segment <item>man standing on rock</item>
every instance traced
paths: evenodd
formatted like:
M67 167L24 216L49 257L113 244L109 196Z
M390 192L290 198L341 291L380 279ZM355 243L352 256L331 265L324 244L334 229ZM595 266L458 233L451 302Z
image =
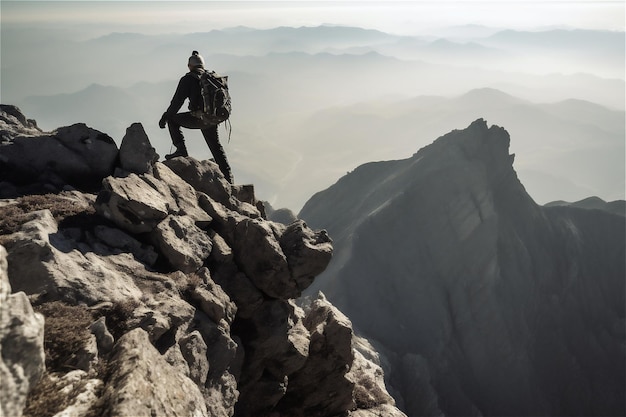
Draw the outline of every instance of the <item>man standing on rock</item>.
M169 106L159 121L159 126L163 129L167 123L173 145L177 148L174 152L165 156L166 159L188 155L181 128L200 129L216 162L226 179L232 184L233 176L224 150L219 140L217 124L207 121L195 116L195 112L202 110L203 106L203 101L201 93L200 77L204 70L204 59L194 50L188 61L189 72L180 79L177 88ZM184 103L185 99L189 100L189 112L177 113Z

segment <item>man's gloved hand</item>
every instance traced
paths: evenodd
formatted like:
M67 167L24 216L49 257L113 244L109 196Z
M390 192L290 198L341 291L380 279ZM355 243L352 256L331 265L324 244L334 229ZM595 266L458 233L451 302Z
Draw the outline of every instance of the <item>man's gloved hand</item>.
M159 121L159 127L162 129L164 129L166 125L167 119L166 114L164 113Z

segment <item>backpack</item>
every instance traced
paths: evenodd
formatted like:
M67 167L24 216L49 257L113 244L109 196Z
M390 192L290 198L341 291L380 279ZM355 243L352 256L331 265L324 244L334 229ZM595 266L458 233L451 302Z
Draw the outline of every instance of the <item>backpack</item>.
M217 124L227 120L232 112L231 101L228 86L228 76L222 76L213 71L205 70L200 76L201 95L203 100L203 109L196 114L202 119Z

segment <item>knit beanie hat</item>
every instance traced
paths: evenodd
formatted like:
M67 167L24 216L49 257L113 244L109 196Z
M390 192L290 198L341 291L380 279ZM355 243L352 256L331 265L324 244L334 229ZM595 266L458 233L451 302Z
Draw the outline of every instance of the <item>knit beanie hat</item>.
M204 61L203 56L199 55L198 51L193 51L191 56L190 56L188 61L188 65L192 67L204 67Z

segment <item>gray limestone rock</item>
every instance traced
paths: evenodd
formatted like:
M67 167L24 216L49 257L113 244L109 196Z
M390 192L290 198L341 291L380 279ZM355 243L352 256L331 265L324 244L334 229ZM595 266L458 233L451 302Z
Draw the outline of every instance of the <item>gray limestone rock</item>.
M325 270L332 257L332 242L325 230L318 231L314 231L307 227L303 220L297 220L288 225L280 237L279 243L288 263L292 278L301 292L310 286L316 276Z
M267 300L256 311L254 315L244 324L254 338L243 338L243 342L246 353L240 388L240 398L237 405L239 413L244 416L251 416L258 415L274 407L286 393L289 377L304 366L309 355L309 333L302 323L304 312L292 302L280 300Z
M207 356L207 346L202 337L199 331L196 330L180 338L178 342L182 355L187 363L189 370L189 378L201 387L205 385L209 370L209 364Z
M235 317L237 310L236 304L232 302L222 288L211 279L210 273L207 268L201 268L197 273L202 280L202 283L193 287L190 291L190 298L194 301L199 304L199 308L214 322L219 324L222 320L230 327Z
M346 376L353 364L354 354L352 343L353 335L352 326L349 319L327 301L321 294L311 305L303 322L310 335L310 343L308 349L308 357L304 366L289 376L289 382L286 395L281 401L278 407L287 415L333 415L355 408L353 393L355 385L354 379Z
M131 174L124 178L107 177L102 181L103 189L99 194L95 204L96 211L104 217L110 220L123 229L133 233L151 232L170 212L170 208L166 203L162 195L136 174Z
M152 240L155 242L155 246L159 248L160 252L174 268L186 273L193 272L199 269L210 255L212 246L212 241L206 232L200 229L190 217L184 216L174 216L170 215L158 224L151 233Z
M56 374L48 374L49 382L53 387L57 396L67 398L65 407L56 413L54 417L70 417L86 415L89 411L96 403L99 397L99 392L104 385L102 380L94 378L90 378L86 371L80 370L75 370L62 375Z
M235 252L235 261L241 270L253 283L260 290L271 297L285 300L298 297L300 293L295 281L291 277L287 260L271 228L267 222L255 219L245 218L236 225L234 231L234 240L231 244Z
M30 220L23 224L21 230L5 238L5 244L9 252L9 276L13 287L19 291L24 291L29 294L43 294L52 299L62 299L72 302L83 301L90 305L105 301L120 301L128 299L139 299L142 293L131 277L117 271L117 267L128 269L129 265L141 265L129 254L122 254L101 258L92 252L80 252L77 242L59 233L57 224L48 209L29 213Z
M104 244L110 248L119 249L121 252L132 253L136 259L152 267L157 260L158 254L152 246L140 242L136 239L119 229L101 225L94 226L94 236Z
M121 168L129 172L140 174L151 173L153 164L159 160L159 156L150 142L141 123L133 123L128 127L120 145L119 154L119 160Z
M103 354L105 355L109 353L113 347L114 343L114 339L112 335L109 331L106 325L106 318L103 316L90 325L90 330L96 338L98 349L99 354Z
M253 195L253 190L248 186L233 186L225 179L218 166L213 161L198 161L190 157L184 158L174 158L164 162L168 167L200 193L203 193L208 195L230 209L238 212L252 218L256 218L263 217L261 212L256 206L256 200ZM238 200L239 196L246 201Z
M59 300L72 305L85 304L99 318L91 324L89 339L77 356L76 366L94 373L98 359L110 359L105 380L91 379L82 370L54 376L60 395L68 395L67 408L58 415L82 415L93 405L104 415L226 417L253 416L287 410L300 414L315 410L344 415L354 404L352 398L359 384L365 384L363 398L381 397L380 373L358 361L359 374L347 377L352 363L350 322L327 304L319 305L307 319L294 300L329 263L333 245L325 232L315 232L298 220L288 226L264 220L264 207L255 199L253 186L230 186L214 163L185 157L159 163L140 123L129 126L120 153L119 177L106 176L97 198L77 191L65 194L81 207L94 206L98 216L85 209L76 216L68 215L47 199L36 200L51 208L15 216L17 201L0 204L0 210L17 221L16 232L1 237L8 250L8 278L16 291L23 291L39 302ZM22 405L32 380L43 362L41 343L38 350L27 348L21 380L9 374L18 367L0 364L2 379L14 378L14 394L2 410ZM9 296L2 282L2 319L5 309L17 303L24 312L31 307L24 292ZM0 129L9 122L35 136L25 119L5 112L0 118ZM15 350L13 342L2 334L2 356ZM59 130L68 139L81 129ZM386 410L383 401L372 405L371 410ZM3 144L20 135L8 135Z
M118 154L118 150L114 141L108 135L88 127L81 123L59 128L51 133L43 133L30 123L24 124L22 113L0 111L0 129L4 140L0 144L0 161L4 179L15 184L27 184L32 183L51 184L60 189L65 184L86 188L97 188L102 179L113 173Z
M147 333L140 329L135 329L123 335L116 344L112 353L111 364L112 373L104 392L103 401L106 415L134 416L139 417L143 416L150 417L157 415L180 417L196 416L198 417L209 416L201 391L193 381L177 372L161 355L150 342Z
M43 338L44 330L44 317L34 312L25 293L21 292L12 294L7 271L7 254L4 247L0 245L0 379L2 386L0 393L0 416L9 417L21 415L25 404L27 395L42 375L45 369Z
M206 226L210 223L212 219L206 212L199 207L197 193L193 187L165 165L161 163L154 163L153 176L166 185L169 190L167 192L175 202L178 209L175 214L190 216L200 227Z

